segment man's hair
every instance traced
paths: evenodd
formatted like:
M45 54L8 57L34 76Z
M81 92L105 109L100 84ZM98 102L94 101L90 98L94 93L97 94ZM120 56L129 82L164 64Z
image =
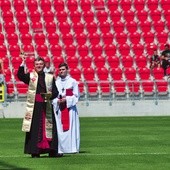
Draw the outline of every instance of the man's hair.
M59 64L58 68L63 67L64 66L68 71L68 67L67 63L63 63Z
M34 62L39 61L43 61L45 64L45 60L43 58L39 57L38 57L36 58L35 58Z

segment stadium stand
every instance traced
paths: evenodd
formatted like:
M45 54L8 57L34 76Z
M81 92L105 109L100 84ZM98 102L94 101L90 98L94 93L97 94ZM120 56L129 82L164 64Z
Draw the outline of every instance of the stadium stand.
M5 0L0 2L0 56L5 61L4 63L7 85L7 93L11 96L20 96L26 95L26 89L16 77L16 71L20 62L18 57L21 50L24 50L27 57L27 66L29 71L33 68L31 65L34 59L39 55L43 57L48 56L55 67L62 61L67 61L70 67L70 72L79 82L81 94L81 98L89 97L95 99L104 98L108 97L108 99L118 96L123 96L125 100L129 96L137 95L139 97L147 95L153 96L156 93L168 96L169 90L168 75L164 76L161 71L155 70L151 71L149 68L149 57L152 52L150 48L153 44L158 48L160 54L164 44L169 43L170 13L170 6L168 0L162 0L158 1L154 0L137 0L133 1L129 0L122 0L118 1L112 0L106 1L102 0L98 1L94 0L91 1L87 0L44 0L40 1L34 0Z

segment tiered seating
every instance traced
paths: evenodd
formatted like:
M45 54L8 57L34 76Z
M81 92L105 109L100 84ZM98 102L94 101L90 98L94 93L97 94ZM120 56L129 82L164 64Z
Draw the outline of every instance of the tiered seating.
M149 48L150 44L156 44L160 50L161 45L168 42L170 24L169 19L170 13L168 0L157 1L153 0L143 1L145 0L138 0L132 1L128 0L114 1L116 0L102 1L93 1L85 0L77 1L73 0L69 1L64 1L60 0L54 1L42 1L30 0L26 1L20 0L16 1L4 0L0 4L2 21L1 26L0 43L1 57L8 57L8 63L12 63L12 66L9 68L11 73L15 72L19 62L15 65L18 56L21 48L27 53L31 53L35 57L39 55L44 57L48 55L56 68L60 61L67 61L70 66L71 73L75 68L82 73L78 76L75 72L75 77L82 81L94 81L96 85L96 94L103 94L100 92L108 91L112 89L117 93L121 93L124 95L127 93L139 90L138 86L140 80L142 92L153 92L155 87L159 91L157 79L152 71L147 74L150 76L146 76L145 72L148 68L148 62L147 57L151 55ZM126 73L128 67L131 67L136 73L136 79L129 79ZM9 81L13 81L17 80L16 76L10 75ZM103 80L107 80L109 85L105 89L105 84L101 84ZM140 73L142 67L145 68L143 74L147 77L143 77ZM145 89L148 85L154 88ZM100 76L107 72L106 77ZM126 81L134 82L130 85ZM133 83L138 81L137 86ZM164 82L163 78L158 80ZM22 87L16 86L18 90ZM32 68L28 63L28 68ZM7 74L10 71L5 70ZM82 90L86 86L82 86ZM104 72L99 72L100 69ZM121 78L118 71L120 71ZM168 87L165 83L164 86ZM87 90L91 89L90 86ZM154 83L156 81L156 87Z

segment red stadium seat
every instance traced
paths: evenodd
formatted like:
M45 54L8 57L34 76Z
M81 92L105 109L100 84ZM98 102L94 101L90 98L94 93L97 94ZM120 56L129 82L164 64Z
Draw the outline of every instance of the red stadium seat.
M5 45L0 45L0 58L2 58L6 56L7 54L7 49Z
M110 1L105 1L107 2L107 6L110 11L116 11L118 8L119 2L114 0L108 0Z
M141 34L137 32L131 32L129 36L130 38L131 43L134 44L140 44L141 38ZM127 27L127 29L128 29L128 28Z
M105 45L109 45L113 43L113 41L114 35L112 33L108 32L109 33L102 33L101 37L103 42Z
M68 62L69 64L70 69L73 69L78 67L79 62L77 57L73 56L67 56L66 60L67 64Z
M48 54L48 49L46 45L42 44L41 45L37 45L36 48L38 55L42 57L45 56L49 55Z
M129 21L131 22L127 22L126 25L127 29L129 32L130 36L132 35L130 34L137 33L138 29L138 23L134 21Z
M74 0L70 0L69 2L68 0L66 4L69 10L70 13L71 11L71 13L78 10L78 2Z
M2 11L10 11L11 9L11 4L10 0L5 0L1 1L1 7Z
M17 45L10 45L9 48L10 56L14 58L14 57L18 57L20 54L20 50L21 50L19 46Z
M164 70L161 66L160 68L154 68L152 71L152 72L154 79L159 80L165 79L164 78Z
M4 45L4 42L5 38L3 33L0 33L0 45Z
M87 35L83 33L79 34L76 34L76 40L79 46L84 45L86 44L87 40Z
M118 68L120 65L119 57L115 56L108 56L108 59L107 60L110 68Z
M29 34L22 34L20 38L21 38L22 45L28 45L32 44L32 40L33 36L32 35L28 33Z
M51 52L53 56L61 56L62 51L62 47L59 45L51 45L50 48Z
M74 11L70 13L70 18L73 23L77 23L81 22L82 14L82 13L78 11Z
M147 21L148 17L148 12L144 10L138 10L137 13L137 17L139 22Z
M140 22L140 26L143 33L146 34L151 32L151 22L147 21L145 21L141 23Z
M118 43L119 44L126 44L127 40L127 38L128 38L126 33L120 32L119 31L116 35L116 40Z
M89 54L89 50L88 46L84 45L80 46L78 46L78 54L82 57L90 55Z
M73 35L70 33L66 34L63 34L62 37L61 35L63 43L68 46L68 45L72 45L74 41Z
M36 11L38 8L38 1L36 0L28 0L27 3L27 4L29 11Z
M5 80L7 83L10 82L12 82L12 76L11 78L12 75L11 70L8 68L4 70ZM21 64L21 63L20 62L20 64Z
M52 7L51 1L47 0L42 0L44 1L40 1L40 5L41 9L45 12L46 11L50 11L51 9L51 5Z
M114 31L117 33L123 33L124 32L125 24L123 22L119 21L118 22L114 22L113 28L114 26Z
M138 81L131 81L127 82L127 84L130 95L131 96L135 95L135 96L140 94L140 82Z
M34 35L34 38L36 45L44 45L45 43L46 36L45 35L41 33L38 33Z
M57 19L59 22L67 22L67 13L63 10L64 11L59 11L56 13ZM57 10L56 9L56 11L57 11Z
M85 56L80 58L82 68L90 68L92 64L92 58L88 56Z
M134 55L143 55L144 53L144 46L140 44L133 44L132 48Z
M113 23L119 22L120 21L122 17L122 13L118 10L110 10L110 16Z
M124 10L124 13L123 13L125 21L128 23L133 22L135 19L135 12L131 10Z
M133 57L132 57L128 55L129 56L122 56L121 60L122 62L122 64L124 68L133 67L133 63L134 65L133 61Z
M54 9L57 11L63 11L65 6L64 2L65 3L63 0L56 0L58 1L53 1Z
M137 68L140 68L147 67L147 60L146 56L140 55L138 56L137 54L134 59L135 59L136 64Z
M158 95L167 95L168 93L168 82L165 80L159 80L161 81L157 80L155 82L156 88L156 92L157 90Z
M77 81L81 81L81 70L77 68L72 67L70 70L70 72L71 76L77 80ZM70 65L69 64L69 66L70 66Z
M84 27L85 27L83 23L79 22L78 23L74 23L73 25L73 29L76 35L79 35L84 33Z
M41 17L41 13L37 10L35 11L29 11L29 13L30 19L32 23L40 22Z
M89 34L89 38L91 45L94 45L92 46L97 45L100 43L100 37L101 39L100 34L96 33L92 33L94 34Z
M99 93L98 87L98 83L96 82L88 82L86 83L87 89L87 93L90 100L93 96L93 98L96 97L94 98L98 97Z
M25 5L25 4L23 0L16 0L18 1L13 1L13 4L16 11L24 11Z
M84 97L85 93L85 91L84 82L82 82L80 81L78 85L80 94L80 98L83 97Z
M98 78L99 81L108 81L109 79L109 70L107 70L104 66L102 67L98 67L96 70L96 71Z
M87 24L87 28L88 34L93 35L91 34L97 33L98 26L97 23L93 22L88 22Z
M105 58L103 56L99 55L99 56L94 57L94 64L95 64L97 68L101 68L105 67Z
M65 49L64 47L66 55L72 57L74 57L76 54L76 46L72 45L67 45L66 47L65 45Z
M46 24L45 22L45 27L48 34L56 33L57 27L55 23L56 22L47 22Z
M27 13L24 11L16 11L16 16L18 23L25 22L27 22Z
M145 5L145 0L135 0L134 6L137 12L138 11L142 11L144 9Z
M136 75L136 70L133 68L125 68L124 72L126 80L128 81L137 80Z
M149 32L145 33L147 34L144 33L143 38L146 44L147 42L147 44L150 43L154 43L155 37L155 33Z
M5 23L4 26L6 33L9 34L15 33L16 30L14 22L7 22L9 23Z
M123 81L123 73L122 75L123 71L119 68L112 68L110 72L111 74L111 76L114 81L118 80L119 81Z
M151 72L149 68L145 67L140 68L138 70L139 78L142 80L150 80L151 76Z
M59 28L62 35L65 35L70 33L71 29L71 27L69 23L67 22L60 22L59 24Z
M102 46L98 44L99 45L92 45L91 47L91 51L94 57L95 56L101 56L103 52L103 46Z
M18 95L20 98L22 95L26 96L27 94L28 89L28 85L24 83L20 82L16 83L16 84Z
M155 21L154 24L154 28L157 33L158 34L159 34L165 31L165 22L161 21ZM165 42L166 42L166 41L165 40Z
M12 57L11 59L13 68L15 69L19 68L19 67L22 62L22 58L18 56L19 57Z
M90 11L91 9L92 4L91 3L89 0L81 0L80 3L80 5L83 11Z
M158 4L160 3L156 0L148 0L147 3L148 7L150 11L153 11L158 9Z
M54 20L54 16L55 14L51 11L44 11L43 14L43 18L46 23L51 22L55 21Z
M112 84L108 81L106 82L99 82L100 88L101 90L101 94L102 98L105 97L111 97L112 93Z
M112 56L116 55L116 51L117 47L115 45L111 44L106 44L103 48L105 52L106 55L108 56Z
M14 21L14 16L12 12L13 11L10 11L6 10L8 11L3 11L2 14L3 19L5 23L12 22Z
M130 46L127 44L119 44L118 48L119 50L119 55L121 56L128 55L126 56L130 55L131 46Z
M30 30L29 24L26 22L22 22L18 24L18 27L20 34L24 34L22 35L27 34L28 34Z
M82 13L85 21L86 23L86 24L94 22L94 13L91 11L83 11L83 13ZM90 3L91 3L91 2L90 1Z
M58 45L59 43L59 35L56 33L49 33L47 36L48 40L51 46L52 45Z
M12 82L8 82L6 83L7 89L7 97L14 97L14 84Z
M95 78L95 70L92 68L85 68L81 71L83 71L83 74L86 81L93 81Z
M126 94L126 83L123 81L114 81L113 84L116 97L117 96L125 96Z
M132 4L131 0L121 0L120 3L120 5L123 11L126 11L131 9Z
M154 93L154 82L150 80L145 81L147 80L141 82L141 83L143 94L144 96L153 95Z
M102 23L107 21L108 19L108 12L101 10L102 11L97 11L96 15L99 23L101 24Z

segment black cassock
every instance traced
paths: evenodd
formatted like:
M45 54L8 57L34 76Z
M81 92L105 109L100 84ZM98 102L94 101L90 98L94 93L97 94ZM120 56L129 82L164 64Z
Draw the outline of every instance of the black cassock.
M58 153L58 146L57 133L55 120L52 108L52 119L53 123L52 136L52 140L50 141L48 141L49 147L45 148L42 148L38 147L38 142L39 144L42 140L43 136L43 127L42 127L44 119L43 113L46 111L46 103L42 102L39 102L35 101L33 112L33 116L32 121L31 128L30 132L26 132L25 144L24 149L24 153L29 154L41 154L48 153L53 156L54 155ZM38 74L38 82L36 92L36 94L44 93L46 92L45 79L45 73L43 72ZM30 73L26 73L25 75L24 68L25 67L19 67L17 75L20 81L22 81L26 84L29 84L30 78ZM56 97L57 97L58 93L57 94L58 90L57 89L53 89L55 92L55 94L52 94L52 99ZM55 88L55 81L53 78L53 88Z

